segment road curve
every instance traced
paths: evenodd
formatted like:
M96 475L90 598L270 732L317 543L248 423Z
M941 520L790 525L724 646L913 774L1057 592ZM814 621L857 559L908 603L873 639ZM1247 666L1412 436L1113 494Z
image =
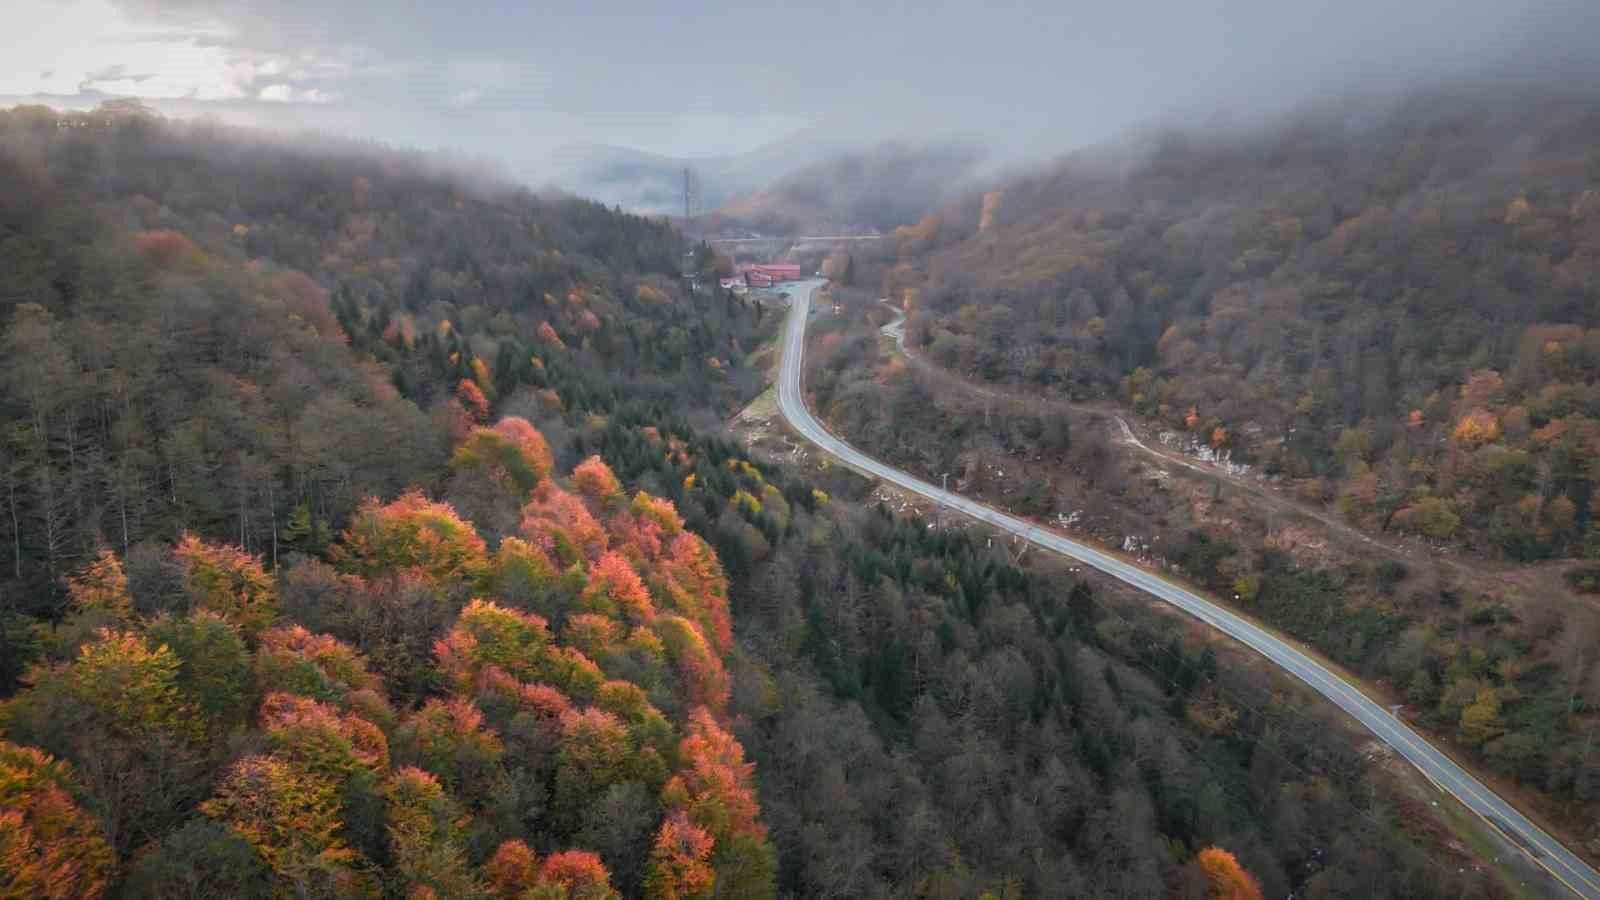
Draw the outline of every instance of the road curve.
M1541 867L1578 896L1600 900L1600 874L1438 749L1338 675L1284 641L1217 604L1112 555L941 488L873 458L832 435L809 412L802 389L804 340L813 292L825 282L814 279L789 285L790 310L785 328L778 394L780 413L805 438L852 467L1085 564L1171 604L1247 646L1318 691L1416 766L1422 773L1524 849Z

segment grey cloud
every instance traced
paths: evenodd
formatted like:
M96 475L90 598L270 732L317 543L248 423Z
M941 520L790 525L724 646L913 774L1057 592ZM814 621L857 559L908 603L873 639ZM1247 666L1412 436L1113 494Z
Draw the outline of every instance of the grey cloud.
M352 69L339 84L307 83L342 93L351 128L369 128L382 139L425 146L450 145L515 161L568 138L621 142L663 152L724 152L777 138L782 122L866 138L953 132L976 134L1015 153L1057 152L1160 117L1264 114L1325 93L1374 90L1469 75L1594 77L1590 61L1600 55L1600 4L1589 0L1134 0L993 0L989 2L874 0L797 5L769 0L735 3L583 2L450 4L291 0L120 0L127 14L155 25L222 24L238 49L348 61Z
M150 73L129 73L126 66L122 64L114 64L89 73L84 80L85 85L109 81L121 81L142 82L150 79L155 76Z

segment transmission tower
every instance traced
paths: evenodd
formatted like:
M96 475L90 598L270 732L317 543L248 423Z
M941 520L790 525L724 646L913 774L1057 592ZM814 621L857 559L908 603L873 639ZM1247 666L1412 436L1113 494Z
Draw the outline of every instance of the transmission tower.
M701 183L691 168L685 166L683 173L684 218L686 223L700 210L701 194Z

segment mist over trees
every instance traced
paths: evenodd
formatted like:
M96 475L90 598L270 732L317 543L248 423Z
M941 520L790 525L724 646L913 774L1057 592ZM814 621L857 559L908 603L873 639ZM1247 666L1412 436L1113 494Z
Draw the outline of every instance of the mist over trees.
M694 227L703 231L733 233L747 230L765 234L824 234L887 231L916 221L967 186L984 160L985 153L978 144L951 141L926 143L889 142L861 150L843 152L788 173L769 186L730 199L711 215L695 221Z

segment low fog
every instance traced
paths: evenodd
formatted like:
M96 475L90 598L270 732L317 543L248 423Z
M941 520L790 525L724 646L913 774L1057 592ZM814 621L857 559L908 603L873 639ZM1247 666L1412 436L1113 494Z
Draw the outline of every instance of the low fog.
M1383 93L1465 78L1594 81L1600 6L1589 0L1450 0L1309 2L1137 0L1118 4L1032 0L1008 3L694 4L485 3L470 11L432 4L163 0L21 0L0 43L0 101L87 107L113 96L138 96L168 115L201 116L260 127L315 131L485 160L532 184L557 180L601 156L614 163L595 177L570 177L604 194L604 178L643 179L628 195L661 194L660 174L688 158L725 181L705 186L716 202L764 183L768 170L814 163L846 144L957 136L984 144L989 167L1047 158L1160 121L1238 127L1324 96ZM772 165L734 163L752 152Z

